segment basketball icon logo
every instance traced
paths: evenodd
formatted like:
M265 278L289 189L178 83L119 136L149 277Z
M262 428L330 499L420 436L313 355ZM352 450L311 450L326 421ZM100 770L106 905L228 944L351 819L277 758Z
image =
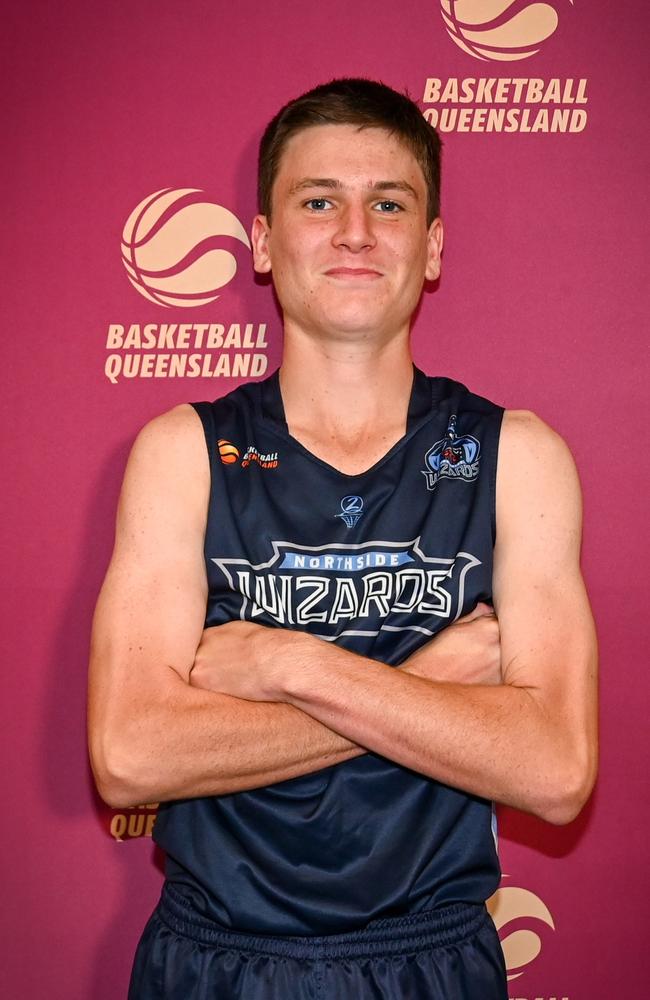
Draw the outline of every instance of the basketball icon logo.
M555 930L555 925L551 914L544 902L530 890L513 886L501 886L488 902L488 909L499 932L507 970L507 977L510 982L522 975L526 967L540 954L542 947L542 939L537 932L541 923ZM508 933L509 925L514 923L515 927ZM524 920L529 923L529 927L521 926Z
M125 223L122 238L122 259L130 281L140 294L161 306L194 307L208 304L218 298L218 291L233 278L237 270L237 261L231 250L242 244L250 251L249 239L239 219L226 208L208 200L200 189L163 189L146 198L137 205Z
M222 463L228 465L233 464L239 459L239 451L235 445L224 439L218 439L218 445L219 453Z
M441 13L448 33L453 40L464 52L480 60L513 61L524 59L534 55L539 51L539 46L555 32L558 24L558 16L555 8L548 3L517 0L441 0Z

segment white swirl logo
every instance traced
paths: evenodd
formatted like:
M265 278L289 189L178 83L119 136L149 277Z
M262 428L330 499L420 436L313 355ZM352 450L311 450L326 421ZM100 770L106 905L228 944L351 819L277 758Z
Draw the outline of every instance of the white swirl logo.
M173 189L167 188L150 195L138 204L125 223L122 238L122 259L130 281L142 296L162 306L196 307L208 304L218 298L218 291L233 278L237 270L237 261L232 252L221 245L232 238L250 249L249 239L239 219L225 207L207 200L200 189Z
M441 0L441 13L448 33L453 40L464 52L480 60L513 61L524 59L536 54L540 45L554 33L558 24L557 11L547 3L535 2L531 3L524 0Z
M524 967L530 964L541 952L542 940L535 930L524 927L517 928L508 933L501 933L513 922L533 919L541 921L555 931L555 927L551 913L541 899L531 891L522 888L507 886L499 889L488 902L488 908L500 936L509 981L517 978L523 974Z

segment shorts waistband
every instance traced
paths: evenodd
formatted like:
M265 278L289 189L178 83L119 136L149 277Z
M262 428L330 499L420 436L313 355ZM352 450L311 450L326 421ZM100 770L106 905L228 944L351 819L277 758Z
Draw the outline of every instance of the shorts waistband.
M263 955L302 959L338 959L346 957L385 956L455 944L478 932L487 917L486 906L460 903L399 917L373 920L361 930L338 934L318 936L282 936L258 935L224 929L211 920L196 912L190 903L168 882L164 887L156 913L163 922L175 932L198 942L215 947Z

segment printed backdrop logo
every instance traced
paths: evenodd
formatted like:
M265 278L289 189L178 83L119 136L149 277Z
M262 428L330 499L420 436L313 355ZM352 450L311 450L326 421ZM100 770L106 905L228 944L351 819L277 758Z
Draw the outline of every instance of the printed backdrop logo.
M522 975L526 968L541 952L542 940L536 931L520 924L540 921L555 931L555 925L551 914L544 902L530 890L512 886L503 886L488 900L488 908L496 927L499 932L509 980L513 980ZM513 922L519 925L508 933L504 933Z
M533 2L526 0L441 0L441 13L448 33L455 43L466 53L479 60L514 61L524 59L536 54L540 44L554 34L558 24L557 11L547 3Z
M208 304L218 298L217 291L234 278L238 264L233 254L222 246L224 238L236 240L251 250L246 232L237 217L225 207L207 200L199 189L167 189L157 192L141 201L125 222L122 239L122 257L130 282L146 298L162 306L194 307Z
M144 837L151 837L154 825L157 817L158 803L153 803L130 807L126 807L126 811L108 810L107 814L110 818L109 830L112 837L118 842Z

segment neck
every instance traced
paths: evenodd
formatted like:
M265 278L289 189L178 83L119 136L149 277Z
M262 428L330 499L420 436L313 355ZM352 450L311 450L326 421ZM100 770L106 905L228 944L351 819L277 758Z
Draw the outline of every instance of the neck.
M287 423L290 433L315 453L346 471L356 471L357 463L362 469L372 463L367 461L367 455L380 456L405 433L408 408L413 379L413 365L407 333L383 345L365 343L325 342L287 336L280 376L280 384Z
M343 413L349 426L364 425L378 417L403 413L405 419L412 384L413 364L407 335L379 346L363 342L319 342L309 338L299 343L287 336L280 373L280 381L287 423L311 424L338 423Z

